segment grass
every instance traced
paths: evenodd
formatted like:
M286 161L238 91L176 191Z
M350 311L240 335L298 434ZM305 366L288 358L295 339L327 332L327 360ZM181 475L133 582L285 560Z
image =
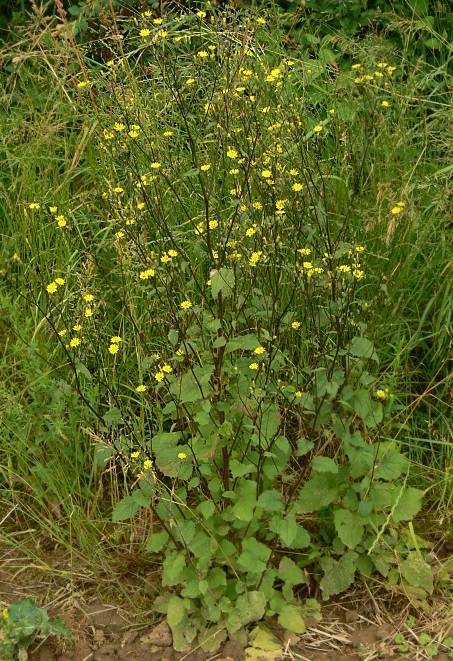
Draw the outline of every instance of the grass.
M443 522L451 521L453 449L451 410L451 166L449 162L451 109L447 83L450 54L429 63L414 55L413 24L395 21L388 29L399 31L402 49L384 36L336 37L330 65L298 45L294 34L288 47L275 19L262 26L254 18L225 15L228 20L169 16L164 37L152 20L104 16L83 46L55 28L56 20L44 24L37 18L0 54L8 69L2 88L0 174L0 292L1 318L0 495L1 545L21 547L21 531L27 531L37 546L44 535L105 578L122 556L140 557L151 525L146 516L127 523L111 523L111 511L136 480L139 467L133 454L150 459L152 433L175 430L184 417L167 418L171 406L159 384L169 378L162 365L177 373L189 355L196 365L212 331L208 316L213 304L205 281L226 265L235 272L234 281L219 287L235 299L234 315L221 311L224 328L250 328L280 341L281 372L274 388L286 389L285 407L298 389L309 389L316 368L333 365L355 334L372 338L379 358L376 384L390 390L389 419L378 429L381 441L396 441L412 462L408 483L425 491L424 527L436 540L452 539ZM310 260L325 271L318 277L296 257L295 247L310 247ZM363 245L360 266L350 265L348 250ZM250 360L241 354L236 365L247 371ZM298 334L291 327L291 319L302 320ZM348 271L338 270L338 259L346 261ZM218 223L197 232L210 219ZM57 277L65 281L48 291ZM125 39L111 40L119 29ZM138 35L148 25L150 36ZM288 404L288 429L293 415ZM158 274L147 279L147 268ZM333 281L323 280L334 269Z

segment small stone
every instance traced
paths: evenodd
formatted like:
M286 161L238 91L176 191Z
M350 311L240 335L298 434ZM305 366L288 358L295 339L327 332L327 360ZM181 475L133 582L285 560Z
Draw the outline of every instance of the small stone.
M140 637L140 642L143 644L147 644L154 645L160 647L168 647L172 646L172 634L170 629L167 623L163 621L152 629L146 634Z

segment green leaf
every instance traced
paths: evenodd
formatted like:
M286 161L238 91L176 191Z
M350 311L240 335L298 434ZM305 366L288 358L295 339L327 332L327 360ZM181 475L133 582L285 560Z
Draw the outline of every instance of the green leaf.
M140 491L138 490L125 497L117 503L112 513L112 521L116 522L129 519L133 517L141 507L149 507L150 502L150 498L148 498Z
M320 560L320 565L325 575L321 578L320 585L325 600L329 599L330 597L340 593L347 589L353 583L356 569L358 555L353 551L347 551L338 561L330 557L325 557Z
M364 531L364 525L363 518L358 514L345 509L337 509L334 514L334 522L337 533L343 543L349 548L353 549L359 544L362 539Z
M349 346L349 352L354 356L360 358L371 359L378 362L378 358L376 353L374 347L373 343L365 337L357 337L352 338L351 342Z
M303 617L301 608L295 605L287 604L282 609L278 617L279 624L287 630L294 633L299 634L303 633L305 630L305 622Z
M162 586L171 586L176 585L181 581L181 577L186 565L185 555L183 551L174 551L166 554L162 567L163 568L162 579Z
M278 431L281 423L281 418L279 408L276 403L273 403L265 409L256 424L261 438L265 439L267 442L271 442Z
M186 612L185 609L185 601L176 595L172 595L168 603L167 610L167 620L169 625L172 629L176 627L184 620Z
M250 591L238 597L236 604L237 610L241 613L242 623L244 625L261 620L264 615L267 601L265 594L263 592L254 590L256 591Z
M247 572L254 574L259 574L266 569L266 564L272 551L266 546L260 542L257 541L253 536L242 541L242 551L237 561L240 568Z
M296 521L295 516L291 514L282 519L279 515L272 517L269 528L279 536L281 541L285 546L290 547L296 538L298 530L298 525Z
M201 514L206 521L208 519L214 514L215 510L215 506L213 502L209 500L205 501L202 501L197 507L197 511L201 513Z
M220 291L222 294L225 298L233 294L235 285L235 277L233 269L222 268L219 270L212 270L210 274L212 296L216 300Z
M241 350L250 351L255 349L260 343L258 337L254 334L245 334L247 335L238 336L233 338L227 343L225 351L226 353L230 353L237 350Z
M392 513L392 517L395 522L406 521L410 520L421 510L424 492L413 487L405 488L405 489Z
M312 462L312 471L319 473L330 473L337 474L339 468L333 459L323 456L315 456Z
M339 492L337 476L330 473L315 473L304 485L300 491L296 505L298 513L309 513L317 511L327 506L333 502L338 498Z
M213 371L213 365L208 365L204 367L198 366L176 378L169 388L170 392L178 398L181 403L195 402L201 399L206 399L211 391L209 384Z
M108 427L117 425L123 422L122 413L118 408L112 407L103 415L103 419L105 423Z
M306 583L305 575L302 570L298 567L294 561L286 556L283 556L279 564L278 571L278 575L280 579L284 581L287 585L292 586L300 584Z
M406 471L409 465L408 459L402 455L395 449L389 448L382 457L378 457L379 464L376 471L376 477L383 480L394 481L398 479L402 473Z
M244 480L240 482L237 492L237 501L232 508L233 517L242 521L250 521L252 520L256 504L256 497L257 483L252 480Z
M407 558L400 565L400 571L405 580L412 586L422 588L430 594L433 592L433 580L432 571L430 567L418 553L414 552L409 554Z
M272 489L273 490L267 490L262 493L258 499L257 506L262 508L267 512L282 512L284 505L283 499L281 493L276 490Z
M171 329L168 334L168 339L170 343L172 346L176 346L178 342L179 337L179 333L177 329Z
M262 625L258 625L250 634L250 644L254 649L260 650L261 654L264 652L274 652L280 655L282 651L282 646L278 640L271 631ZM270 657L266 656L266 661L269 661Z
M169 538L168 534L164 529L162 532L156 533L151 534L146 543L146 550L152 553L155 553L161 550L166 544Z
M307 440L303 438L299 438L297 441L297 447L296 456L299 457L304 456L310 452L313 448L315 444L311 441Z

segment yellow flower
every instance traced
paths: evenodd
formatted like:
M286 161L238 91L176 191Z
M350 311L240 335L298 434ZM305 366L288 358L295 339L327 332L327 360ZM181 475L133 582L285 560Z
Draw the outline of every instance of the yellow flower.
M119 351L119 344L112 343L111 345L110 343L109 350L110 354L114 355L115 354Z
M252 206L254 209L261 210L263 207L262 203L258 201L256 201L252 203Z
M227 156L231 159L235 159L238 157L238 153L235 149L230 147L227 151Z
M210 169L211 165L209 164L203 164L202 166L201 164L200 170L203 171L208 171Z
M119 336L112 336L110 342L113 344L120 344L118 343L122 342L122 338Z
M161 382L165 377L165 373L161 371L158 371L154 376L154 378L157 380L155 381Z
M381 104L384 107L390 107L390 103L388 101L384 100L383 100Z
M254 267L255 266L256 266L259 261L261 256L262 256L262 251L257 251L252 253L249 259L249 265Z
M172 249L171 249L169 250L168 251L168 255L173 258L174 257L178 256L178 252L176 250Z
M313 128L313 132L316 133L320 133L323 129L323 128L322 124L318 124Z
M272 177L272 172L269 170L263 170L261 173L261 175L262 177L267 179Z
M40 208L40 204L38 203L32 202L34 203L29 203L29 209L34 210L39 210Z
M150 165L151 169L156 169L154 170L161 168L161 163L159 162L152 162Z
M297 252L304 256L307 256L311 254L311 249L307 247L305 248L299 248Z
M93 311L92 308L87 306L84 310L84 316L87 318L91 317L93 315Z
M116 122L113 127L115 131L120 132L121 132L126 128L124 124L119 122Z
M169 130L168 130L163 133L164 138L165 137L169 137L173 136L173 131Z
M351 271L351 267L348 265L343 264L338 267L339 272L348 273Z
M155 273L155 270L152 268L150 268L143 271L141 271L139 275L140 279L145 280L150 279L148 278L154 277Z
M49 210L51 213L56 213L58 209L56 206L51 206L50 205Z
M67 223L66 219L65 219L64 215L61 214L56 217L57 223L60 228L65 227Z
M259 16L256 20L257 24L261 25L265 25L266 24L266 20L264 18L260 17Z
M118 238L122 238L126 235L125 234L124 232L120 230L115 233L115 236Z
M297 398L301 398L303 393L301 392L303 391L296 391L295 393L295 397Z
M82 326L79 324L74 324L76 325L72 325L74 326L72 327L74 331L79 332L82 330Z
M302 190L303 188L303 184L295 182L292 186L292 190L296 192L298 192Z
M70 347L74 348L80 345L81 344L81 340L79 337L75 337L70 340L69 345Z
M384 388L382 389L378 389L375 394L377 398L381 400L385 400L389 399L390 393L388 388Z
M183 460L187 458L187 457L186 453L182 452L181 452L179 453L178 453L177 457L179 458L177 459Z
M141 30L140 29L139 35L143 38L144 38L148 37L151 33L149 29L145 28Z
M53 283L48 284L46 288L47 292L50 294L56 293L58 286L55 282L51 282Z
M300 328L301 324L299 321L293 321L291 324L291 328L296 330Z
M146 392L147 388L147 386L143 384L141 384L136 387L136 392L141 393L142 393Z
M63 278L59 277L58 276L55 280L55 284L56 282L57 286L61 286L65 284L65 280Z
M214 230L218 228L218 224L219 224L217 220L212 220L210 221L209 222L209 228L212 230Z
M161 25L163 23L163 19L159 17L153 19L153 23L156 25Z
M180 305L180 307L184 310L189 310L192 306L192 304L190 300L184 300Z
M134 139L139 136L139 131L135 130L130 130L128 133L129 136Z
M186 85L191 85L195 83L195 79L193 78L188 78L186 81Z
M291 176L297 176L299 173L300 172L296 169L294 168L289 171L289 172Z
M58 332L58 334L60 337L64 337L67 333L67 330L66 329L62 329L62 330Z
M94 296L91 294L86 294L83 296L83 300L86 302L92 302L94 300Z
M254 362L249 365L249 369L254 370L258 370L259 368L259 364L255 362Z
M393 215L397 215L403 212L404 210L404 203L402 206L399 202L398 204L394 206L391 210L391 212Z
M133 459L135 459L139 457L140 456L140 452L138 451L133 451L132 453L131 451L130 457Z
M254 351L255 354L260 355L264 354L266 351L265 347L259 346L255 348Z
M144 461L143 465L143 469L145 470L149 470L152 468L153 464L152 460L148 459Z
M173 372L173 368L168 364L166 364L162 366L161 371L165 372L166 373L171 373Z

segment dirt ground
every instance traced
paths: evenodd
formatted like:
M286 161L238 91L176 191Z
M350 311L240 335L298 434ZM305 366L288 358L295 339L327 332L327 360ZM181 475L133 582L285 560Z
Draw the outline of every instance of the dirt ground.
M48 558L47 571L38 562L18 569L19 559L0 552L0 608L19 599L31 598L41 605L46 606L52 616L60 615L71 632L72 642L49 639L35 642L29 650L29 661L239 661L251 658L237 641L229 640L217 654L195 651L186 654L173 651L171 633L164 622L156 622L151 615L131 615L131 609L121 600L107 599L102 581L97 587L91 580L85 585L65 569L65 559L54 555ZM353 591L337 602L323 607L323 620L307 627L307 631L297 639L285 640L281 638L282 632L275 631L282 641L282 654L278 657L265 654L253 656L253 661L265 661L281 659L299 659L303 661L371 661L383 659L419 660L431 658L443 661L453 658L442 652L436 656L429 656L424 648L416 645L416 633L409 654L400 654L394 635L404 630L404 623L409 613L408 607L401 604L383 604L379 597L364 587ZM421 626L434 637L439 629L439 641L447 635L453 635L453 610L449 604L442 603ZM131 604L135 593L143 592L142 585L132 580L124 586L131 591Z

